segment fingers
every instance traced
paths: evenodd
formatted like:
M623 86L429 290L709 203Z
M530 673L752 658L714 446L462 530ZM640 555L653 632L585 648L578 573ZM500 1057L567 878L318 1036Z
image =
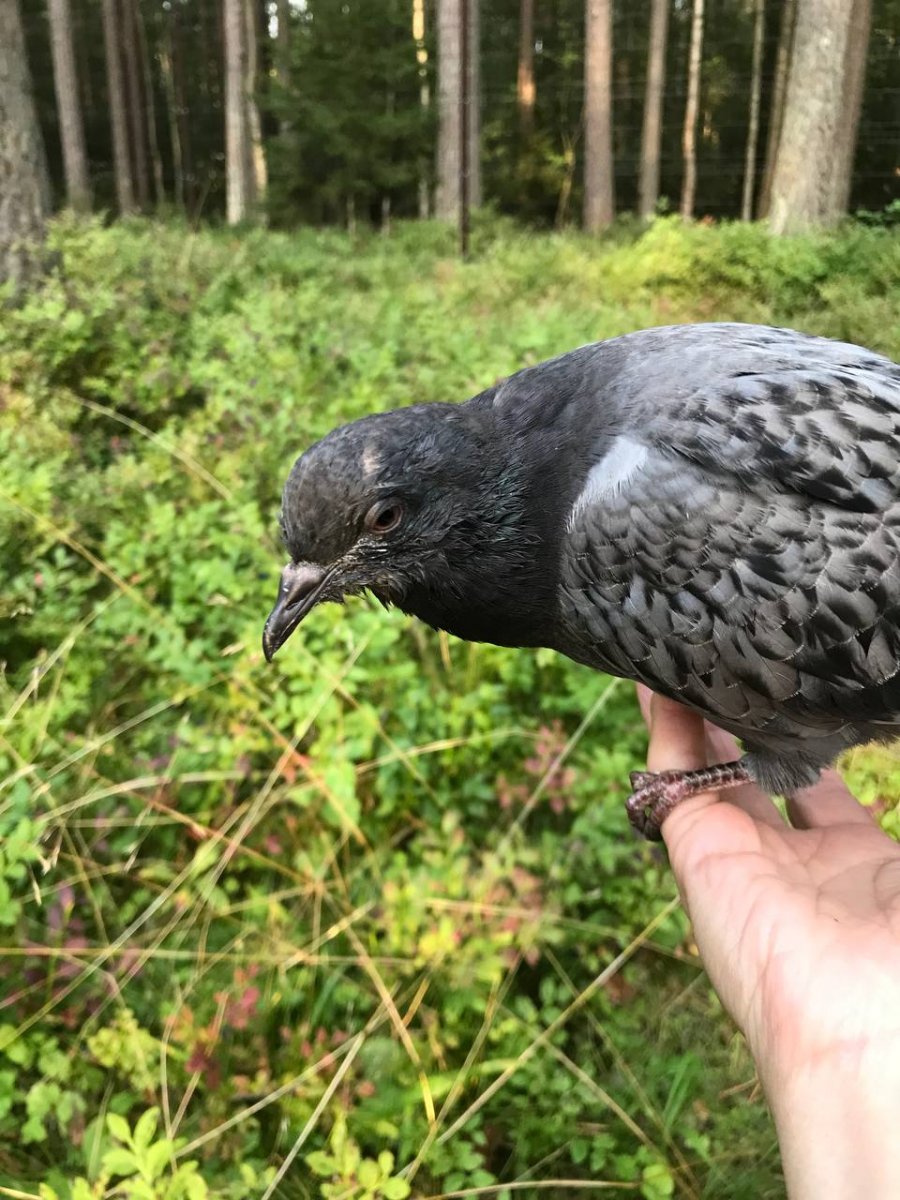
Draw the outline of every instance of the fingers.
M648 752L648 768L652 771L672 769L693 769L714 763L733 762L741 757L741 751L733 736L703 721L701 717L674 701L653 693L642 685L638 685L638 698L641 709L650 730L650 744ZM782 817L769 797L751 784L725 791L723 800L740 808L753 818L775 826L783 826ZM718 801L717 793L709 793L697 798L700 807ZM692 799L679 806L676 813L689 803L693 812L698 804Z
M792 825L798 829L809 829L842 824L852 824L871 825L873 821L871 814L861 805L847 788L835 770L829 769L823 772L820 781L810 788L799 790L787 799L787 810Z
M650 698L649 713L650 744L648 751L648 769L652 771L693 769L707 765L706 735L703 720L696 714L666 697L654 694Z

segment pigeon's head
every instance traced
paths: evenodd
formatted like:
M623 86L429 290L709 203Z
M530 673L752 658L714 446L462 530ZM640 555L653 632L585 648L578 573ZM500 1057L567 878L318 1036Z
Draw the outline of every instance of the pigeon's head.
M281 519L282 536L291 557L281 576L278 598L265 626L262 645L269 660L316 605L368 590L386 605L395 604L436 626L470 639L522 644L522 636L506 624L517 615L504 609L506 592L515 606L522 590L509 587L509 571L528 569L535 560L535 535L528 525L518 471L505 458L485 414L467 405L425 404L367 417L336 430L306 451L296 462L284 488Z

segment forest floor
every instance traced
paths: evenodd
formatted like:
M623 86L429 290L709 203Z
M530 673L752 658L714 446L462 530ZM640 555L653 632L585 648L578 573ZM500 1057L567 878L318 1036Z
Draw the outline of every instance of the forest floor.
M462 399L518 368L586 342L655 324L714 319L760 320L853 340L900 358L900 233L852 225L834 236L773 240L760 227L658 224L642 236L625 226L603 241L479 224L471 263L460 264L446 229L400 225L391 236L207 231L140 222L54 226L54 270L20 307L0 309L0 562L0 704L0 1196L161 1200L256 1197L498 1196L620 1194L760 1200L783 1195L777 1145L746 1048L709 989L662 853L631 836L622 808L629 771L641 763L646 741L630 687L546 653L465 645L359 600L314 614L272 667L263 662L259 640L283 559L277 536L278 490L296 454L338 422L411 401ZM896 833L900 759L883 751L858 753L846 767L853 786Z

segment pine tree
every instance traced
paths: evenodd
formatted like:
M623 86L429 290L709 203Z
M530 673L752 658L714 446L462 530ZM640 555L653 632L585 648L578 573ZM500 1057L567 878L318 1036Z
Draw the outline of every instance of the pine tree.
M116 0L102 0L103 25L107 75L108 104L112 135L117 199L120 213L126 215L134 210L134 190L130 154L126 104L121 57L121 32Z
M670 0L652 0L652 4L641 147L639 190L639 216L648 220L654 213L659 197L660 157L662 130L662 104L663 100Z
M684 164L684 170L680 210L683 219L689 220L693 217L695 201L697 168L697 156L696 141L699 110L702 58L704 31L704 0L693 0L688 72L688 92L685 112L682 141Z
M585 17L585 152L584 175L584 226L587 232L597 232L610 224L614 217L614 188L612 142L612 0L586 0Z
M55 89L68 204L77 212L86 212L92 206L82 112L75 61L70 0L48 0L48 8Z
M849 147L855 142L858 111L846 93L847 67L852 60L851 30L854 11L854 0L799 0L796 26L786 92L784 121L773 175L771 197L771 226L777 234L818 226L832 226L843 214L848 188L847 179L852 152ZM856 109L848 115L847 108Z

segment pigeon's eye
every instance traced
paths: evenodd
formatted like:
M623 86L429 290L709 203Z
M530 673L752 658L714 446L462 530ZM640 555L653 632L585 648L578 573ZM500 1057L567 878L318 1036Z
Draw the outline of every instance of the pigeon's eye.
M368 531L378 534L385 534L396 528L401 522L403 515L403 505L397 500L389 500L379 502L372 506L365 517L365 526Z

